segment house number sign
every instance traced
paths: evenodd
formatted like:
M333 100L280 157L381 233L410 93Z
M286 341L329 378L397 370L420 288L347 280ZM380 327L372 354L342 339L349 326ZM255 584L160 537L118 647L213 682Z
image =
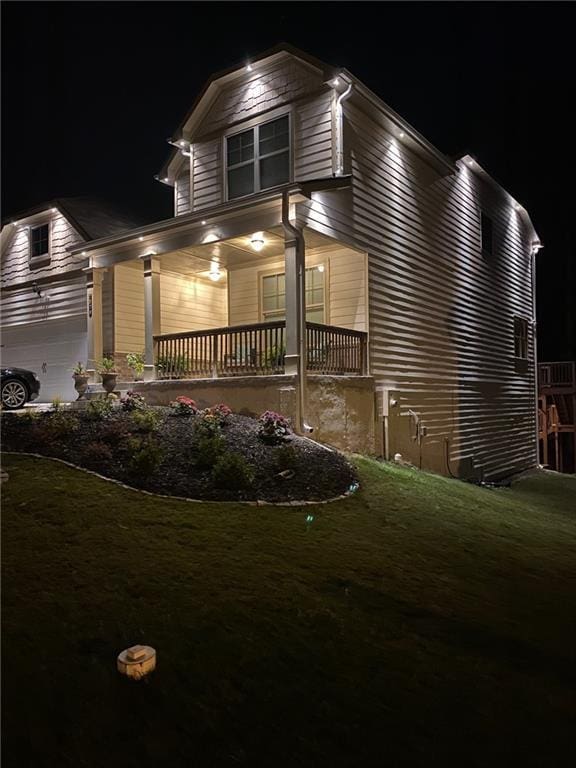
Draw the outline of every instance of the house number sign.
M89 318L92 318L92 298L93 300L92 294L89 294L88 299L88 310Z

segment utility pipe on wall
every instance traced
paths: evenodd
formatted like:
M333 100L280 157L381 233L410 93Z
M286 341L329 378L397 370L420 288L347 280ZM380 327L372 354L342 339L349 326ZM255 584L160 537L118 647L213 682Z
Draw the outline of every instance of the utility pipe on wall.
M531 252L531 272L532 294L532 339L533 347L534 369L535 405L535 429L536 451L536 464L540 464L539 445L539 397L538 374L537 335L536 293L536 258L538 251L544 246L538 242L533 242ZM547 435L544 435L544 440L547 440Z

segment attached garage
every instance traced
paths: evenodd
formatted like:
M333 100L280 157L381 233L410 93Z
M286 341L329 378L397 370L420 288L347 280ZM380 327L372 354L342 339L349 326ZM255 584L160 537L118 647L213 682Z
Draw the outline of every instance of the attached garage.
M87 352L86 316L78 316L59 320L54 320L3 328L1 335L3 367L14 366L27 369L36 373L41 383L40 396L36 402L49 402L55 397L59 397L64 401L72 401L77 397L72 376L72 369L80 361L85 364Z
M50 402L56 395L69 402L77 396L73 384L72 369L80 360L85 366L87 357L87 331L85 278L81 277L73 280L53 282L43 288L39 295L31 288L3 292L0 335L2 367L15 366L27 369L36 373L41 383L39 402Z

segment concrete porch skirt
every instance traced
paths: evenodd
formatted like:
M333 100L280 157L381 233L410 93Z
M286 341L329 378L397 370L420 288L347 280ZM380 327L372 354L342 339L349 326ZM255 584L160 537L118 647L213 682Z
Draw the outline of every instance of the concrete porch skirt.
M376 454L376 416L374 382L373 377L308 375L308 408L306 416L309 424L314 427L312 438L342 450L370 455ZM295 423L296 406L296 377L289 375L199 379L162 380L143 382L118 383L118 390L131 390L142 394L150 405L167 405L181 395L192 397L201 409L222 402L230 406L234 412L256 417L266 410L273 410L282 414Z

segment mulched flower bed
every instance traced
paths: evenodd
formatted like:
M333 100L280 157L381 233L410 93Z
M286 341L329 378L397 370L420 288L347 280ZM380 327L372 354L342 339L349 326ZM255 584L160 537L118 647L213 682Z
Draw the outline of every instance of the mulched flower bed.
M214 434L203 429L201 414L176 417L170 408L150 407L143 410L144 418L118 409L99 419L85 411L40 412L33 417L2 414L2 450L29 452L62 459L123 482L130 486L162 494L208 500L262 500L276 502L300 500L321 501L343 494L357 483L356 471L343 455L307 439L291 434L270 443L260 436L258 420L236 414L228 415Z

